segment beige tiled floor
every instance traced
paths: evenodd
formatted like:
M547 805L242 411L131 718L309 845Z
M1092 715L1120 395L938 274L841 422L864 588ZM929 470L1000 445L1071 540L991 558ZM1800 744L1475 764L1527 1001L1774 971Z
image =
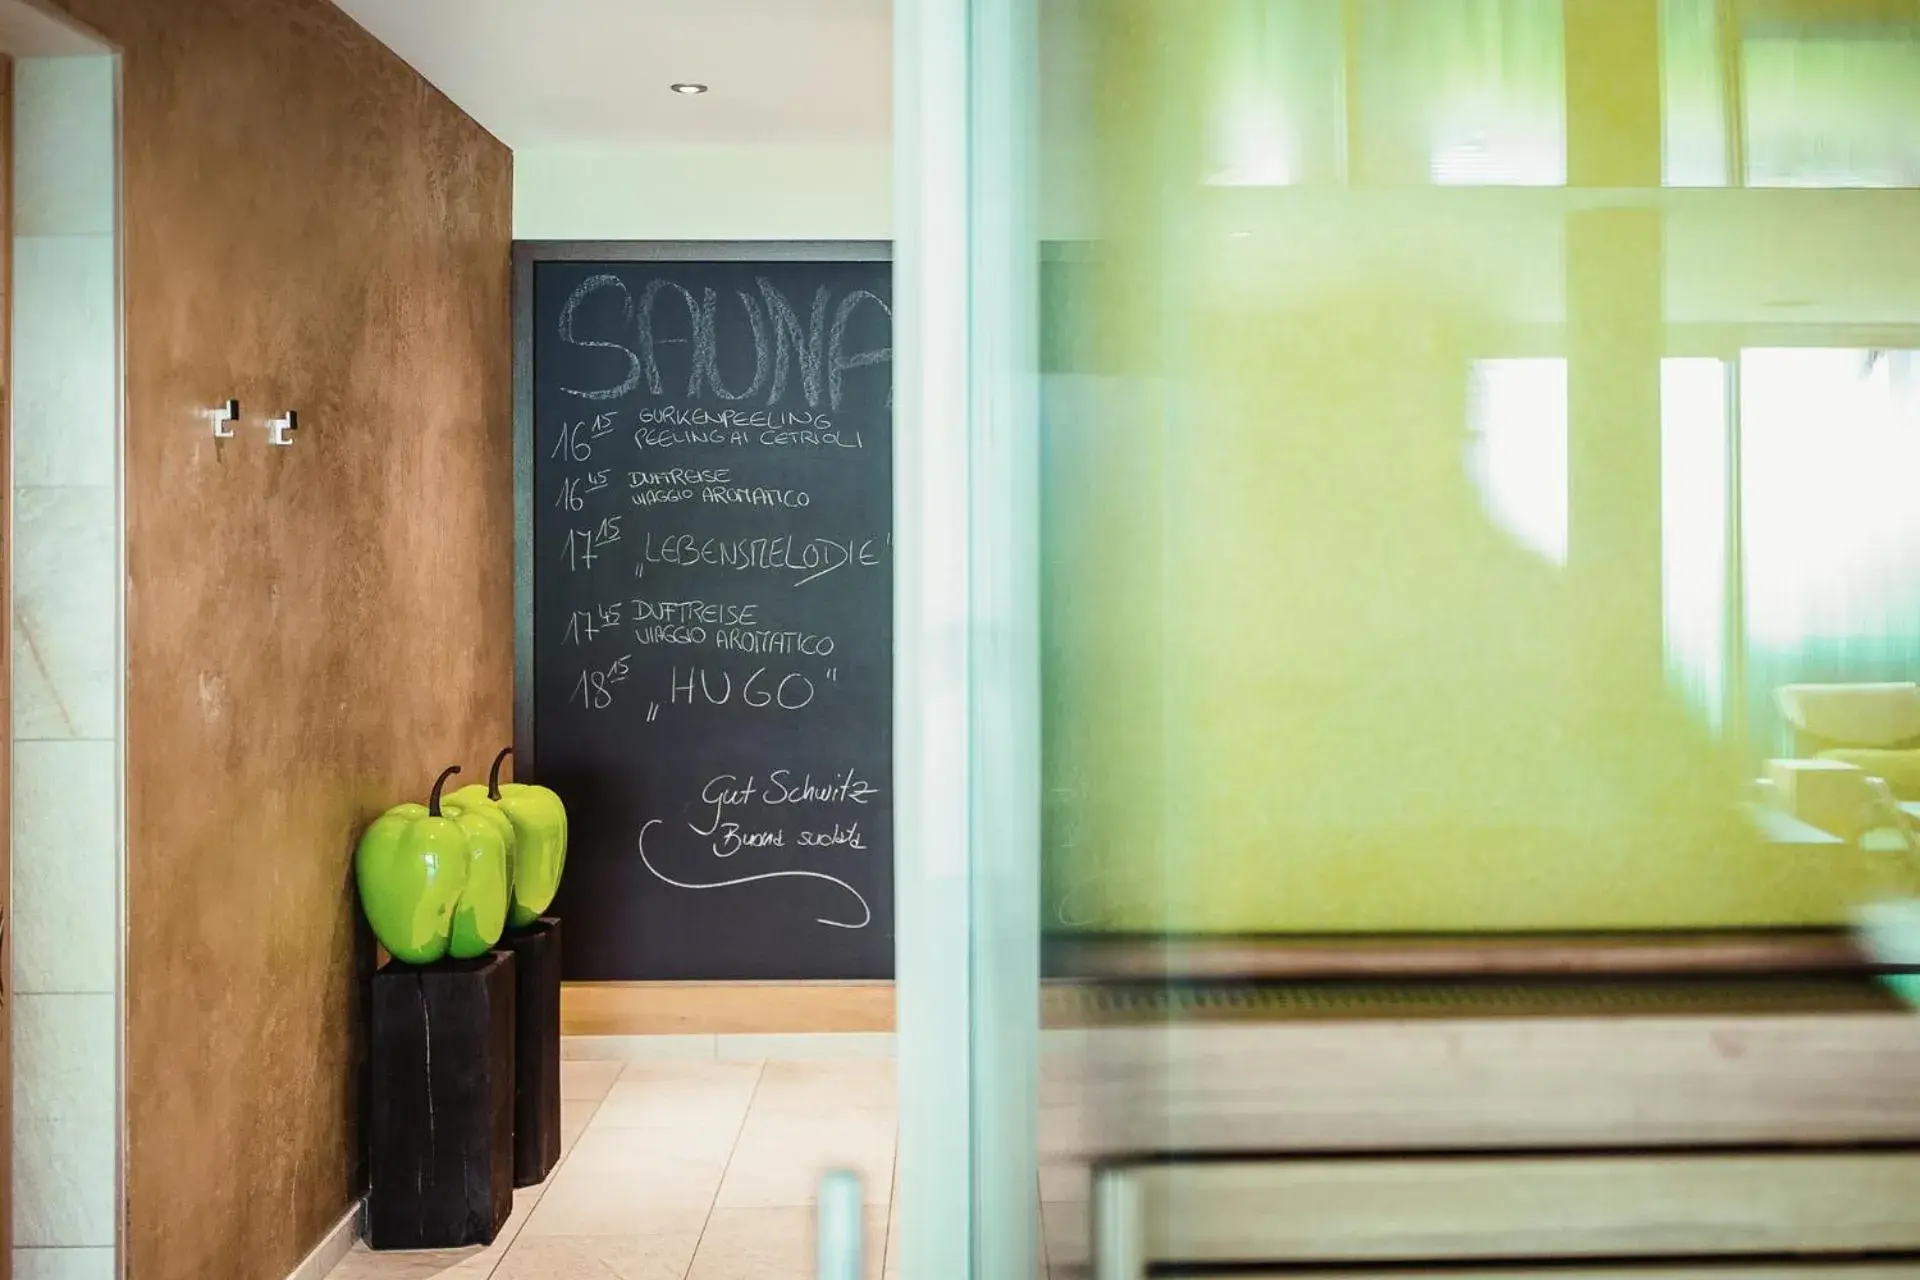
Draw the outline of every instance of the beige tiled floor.
M820 1175L831 1168L854 1168L863 1178L867 1204L866 1269L869 1276L898 1275L888 1264L895 1155L896 1109L892 1060L563 1062L564 1155L560 1166L542 1187L516 1192L514 1215L492 1247L440 1253L376 1254L359 1245L329 1280L790 1280L813 1278L814 1199Z

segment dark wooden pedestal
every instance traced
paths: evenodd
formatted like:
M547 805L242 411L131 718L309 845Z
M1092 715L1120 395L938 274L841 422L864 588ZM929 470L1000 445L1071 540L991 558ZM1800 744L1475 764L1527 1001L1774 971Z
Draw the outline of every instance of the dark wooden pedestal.
M491 1244L512 1211L515 979L513 954L497 951L483 958L415 967L392 962L373 976L371 1003L371 1065L370 1188L367 1212L369 1244L376 1249L429 1249Z
M513 952L516 978L514 1120L514 1186L523 1187L541 1184L559 1162L561 1147L560 1012L561 958L561 928L557 918L544 917L522 931L512 932L501 940L498 950Z

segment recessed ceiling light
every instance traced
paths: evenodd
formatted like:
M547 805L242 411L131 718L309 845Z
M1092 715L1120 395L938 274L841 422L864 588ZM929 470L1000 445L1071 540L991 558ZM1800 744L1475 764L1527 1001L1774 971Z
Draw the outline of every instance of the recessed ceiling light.
M678 82L670 85L671 92L686 96L695 96L707 93L709 89L708 84L695 82Z
M1235 230L1230 233L1231 237L1237 239L1244 239L1251 238L1253 233L1251 231L1242 229L1243 230Z

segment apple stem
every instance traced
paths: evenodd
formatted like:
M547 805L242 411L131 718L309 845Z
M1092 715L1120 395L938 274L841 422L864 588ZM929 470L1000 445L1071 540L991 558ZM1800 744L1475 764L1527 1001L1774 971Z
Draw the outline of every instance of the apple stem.
M441 773L432 786L428 807L430 816L438 818L442 816L442 789L448 777L460 773L461 769L457 764L448 767Z
M502 763L505 759L513 754L513 748L509 746L501 749L492 762L488 784L488 795L490 800L498 801L501 797L501 793L499 789L499 776Z

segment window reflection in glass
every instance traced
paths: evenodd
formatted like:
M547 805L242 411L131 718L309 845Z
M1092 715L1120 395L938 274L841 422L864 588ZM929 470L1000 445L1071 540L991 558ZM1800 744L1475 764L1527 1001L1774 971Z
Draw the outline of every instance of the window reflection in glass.
M1723 361L1705 358L1672 358L1662 362L1662 514L1664 638L1669 685L1682 695L1700 723L1721 727L1725 700L1726 588L1728 533L1728 432ZM1490 519L1520 544L1550 563L1565 566L1568 534L1567 367L1564 358L1486 359L1475 367L1467 466Z
M1723 728L1726 696L1727 582L1729 543L1729 429L1726 400L1726 365L1717 358L1669 358L1662 365L1662 481L1663 627L1668 680L1700 721L1718 729Z
M1491 520L1523 546L1553 564L1564 566L1567 558L1567 367L1564 358L1489 359L1476 363L1470 401L1468 470Z
M1747 350L1741 360L1743 523L1749 710L1763 750L1786 751L1788 735L1772 703L1772 689L1789 682L1861 682L1920 679L1920 404L1915 395L1916 353L1835 349Z
M1920 6L1903 0L1867 3L1806 0L1661 0L1661 29L1664 135L1664 182L1670 186L1725 186L1736 171L1742 184L1755 187L1884 188L1920 186L1920 139L1911 122L1920 117Z

